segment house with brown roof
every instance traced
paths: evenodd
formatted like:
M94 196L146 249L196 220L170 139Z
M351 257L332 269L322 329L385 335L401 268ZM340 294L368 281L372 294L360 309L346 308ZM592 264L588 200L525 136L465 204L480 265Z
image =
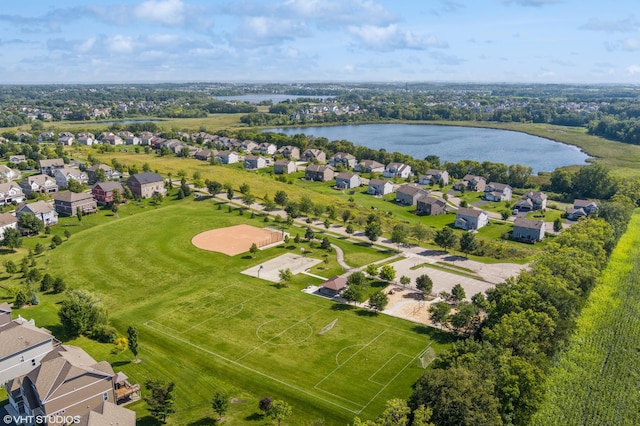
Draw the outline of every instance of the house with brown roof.
M384 180L380 179L371 179L368 184L367 193L373 195L380 196L392 193L394 188L394 184L389 181Z
M83 350L77 347L65 345L60 345L43 357L40 364L27 374L17 377L6 384L9 400L9 415L34 416L39 415L46 416L64 413L65 417L82 417L87 415L92 411L104 413L104 403L116 404L115 387L115 379L116 375L109 363L105 361L97 362ZM61 425L61 423L49 422L50 425Z
M67 167L66 167L55 170L54 176L56 180L56 183L60 189L67 189L71 180L73 180L81 184L88 184L88 177L87 173L78 169Z
M80 210L84 214L96 213L97 209L97 204L92 194L87 192L77 193L69 191L62 192L58 192L54 197L54 208L57 213L62 215L73 216L77 214L77 210Z
M538 221L521 218L515 218L512 234L512 238L519 241L533 243L540 241L545 237L545 223L541 220Z
M0 239L4 234L5 230L10 228L13 229L17 229L17 218L11 213L0 213Z
M80 417L78 422L74 423L74 426L136 426L136 413L133 411L107 401L105 401L97 407L92 409L90 412Z
M41 174L46 174L53 177L56 169L60 169L65 167L65 164L63 160L59 158L54 159L47 159L39 160L39 166Z
M416 207L417 213L429 216L433 216L442 214L446 214L448 210L446 201L444 199L427 196L421 196L417 201Z
M25 155L11 155L9 158L9 162L16 165L22 162L26 162L27 160Z
M19 184L26 196L29 197L33 193L46 194L50 194L54 193L58 191L58 186L56 182L53 178L48 175L44 174L35 175L29 176L23 179Z
M347 287L347 277L334 276L320 285L320 291L329 297L333 297L339 294L343 290Z
M417 203L417 201L420 197L428 195L428 191L424 190L421 185L413 184L404 184L397 188L396 193L396 202L403 205L410 206L415 206Z
M0 205L5 206L12 203L19 203L25 201L25 195L21 187L17 184L13 182L7 182L5 183L0 183Z
M141 145L147 145L147 146L151 145L151 140L155 137L153 133L146 131L145 132L141 132L139 136Z
M303 152L302 157L304 161L316 163L326 163L326 153L319 149L308 149Z
M276 154L279 154L286 158L290 159L291 160L299 160L300 158L300 150L299 148L295 146L288 145L286 146L280 147L276 152Z
M356 158L351 154L342 152L338 152L331 156L329 160L329 166L336 167L341 166L345 168L351 169L355 167L356 163Z
M588 215L596 211L599 207L598 203L596 201L579 199L575 199L573 204L573 208L576 209L581 209Z
M459 208L456 213L456 218L454 224L455 227L460 228L466 230L477 230L487 225L488 225L488 214L482 210L478 210L469 208Z
M87 132L82 132L77 135L77 138L78 144L83 145L89 146L93 145L96 141L95 135L93 133Z
M131 191L134 197L143 198L151 198L155 193L159 193L164 196L167 191L164 185L164 180L158 173L146 172L145 173L135 174L129 177L126 184Z
M244 168L248 170L254 170L264 168L267 166L267 162L265 158L260 156L250 155L246 155L244 158Z
M124 143L123 139L119 136L111 132L103 132L100 136L100 140L102 143L114 145L123 145Z
M530 191L523 195L521 200L528 200L531 202L526 204L526 206L531 205L531 210L542 210L546 209L547 199L547 195L539 191ZM528 211L527 209L522 211ZM515 206L517 207L518 202Z
M0 344L0 383L4 384L15 378L26 374L39 365L42 359L50 352L60 344L48 330L36 327L33 320L28 321L20 316L16 320L11 320L11 308L7 303L1 303L0 308Z
M297 168L295 162L290 160L282 159L284 160L276 160L274 164L274 174L288 174L296 172Z
M91 193L96 202L104 205L113 202L114 192L117 190L120 194L122 200L124 200L124 189L121 183L117 181L108 181L106 182L98 182L91 188Z
M253 155L258 155L271 156L275 154L277 150L277 146L274 144L268 142L265 142L261 143L255 148L251 151Z
M374 160L363 160L354 167L354 171L358 172L371 173L382 173L385 169L385 165Z
M232 151L222 151L224 152L219 152L216 156L217 160L222 164L230 164L237 163L239 159L238 155L236 152Z
M66 135L62 135L61 133L58 138L58 143L62 145L68 146L72 145L75 141L75 136L72 134Z
M484 192L486 187L486 180L484 177L475 175L468 174L463 177L462 182L458 182L454 188L460 190L462 186L466 190L480 192Z
M33 214L44 223L45 226L49 226L57 224L58 220L58 215L52 205L42 200L31 203L21 203L16 210L16 216L19 220L20 216L25 213L29 213Z
M336 182L335 189L348 189L360 187L361 183L360 177L358 174L347 172L336 173L335 178Z
M305 174L305 179L314 181L318 181L325 182L334 179L334 169L330 166L324 166L311 164L306 167Z
M195 153L195 157L197 160L204 161L210 161L212 157L213 156L214 156L218 153L216 150L208 149L201 149Z
M449 175L446 170L432 169L428 169L424 175L419 176L418 183L422 185L436 184L440 184L447 185L449 181Z

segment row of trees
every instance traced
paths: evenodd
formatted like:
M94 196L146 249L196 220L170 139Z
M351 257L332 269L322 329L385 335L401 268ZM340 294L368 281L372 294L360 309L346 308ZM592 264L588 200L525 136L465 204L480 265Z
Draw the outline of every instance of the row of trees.
M471 303L461 302L455 311L480 311L484 321L474 336L455 344L450 352L444 353L416 384L408 404L412 411L424 406L433 410L432 421L439 425L471 424L476 425L527 424L544 397L544 377L552 359L565 345L574 328L575 321L621 232L618 228L624 226L630 218L633 207L629 202L615 202L611 207L616 213L581 221L563 232L533 263L530 269L488 291L487 296L475 295ZM449 325L456 328L455 317L447 312L442 312Z

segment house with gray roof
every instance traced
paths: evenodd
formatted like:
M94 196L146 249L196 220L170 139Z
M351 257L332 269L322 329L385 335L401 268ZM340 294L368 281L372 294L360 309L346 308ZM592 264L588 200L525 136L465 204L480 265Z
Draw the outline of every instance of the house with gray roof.
M221 151L223 152L218 152L216 156L217 160L222 164L230 164L237 163L239 160L238 154L236 152L232 151Z
M305 179L314 181L318 181L325 182L334 179L334 169L330 166L326 166L311 164L306 167L305 172Z
M408 165L403 163L392 162L387 165L382 175L387 178L394 178L394 177L406 179L411 175L412 168Z
M371 173L380 173L384 172L385 168L384 164L378 162L374 160L362 160L354 167L354 171L358 172Z
M351 154L342 152L338 152L331 156L329 160L329 166L336 167L341 166L346 168L351 169L356 165L356 158Z
M71 180L73 180L81 184L88 184L88 177L87 173L79 169L67 167L63 167L55 170L54 175L57 184L60 189L67 189Z
M367 193L373 195L380 196L392 193L394 188L394 186L392 182L380 179L371 179L368 184Z
M98 180L96 174L97 170L100 169L104 171L106 176L107 180L118 180L122 178L122 174L118 171L105 164L98 164L88 167L86 170L89 182L95 182Z
M595 201L591 200L575 199L573 204L573 208L576 209L582 209L587 215L592 213L596 211L599 207L598 203Z
M143 198L150 198L156 193L162 194L160 195L165 196L167 191L164 185L164 179L158 173L146 172L145 173L135 174L129 177L126 183L134 197Z
M419 180L418 183L422 185L436 184L440 184L447 185L449 181L449 175L446 170L432 169L428 169L424 175L419 176Z
M254 170L264 168L267 166L267 162L265 158L260 156L250 155L246 155L244 158L244 168L248 170Z
M335 178L336 182L335 189L348 189L355 188L359 187L361 183L359 175L354 173L346 172L336 173Z
M458 182L454 188L460 190L463 186L465 190L479 192L484 192L486 187L486 180L484 177L475 175L468 174L463 177L462 182Z
M509 185L495 182L491 182L485 186L484 192L485 192L484 196L485 200L490 201L498 202L499 201L510 201L512 197L512 187Z
M12 203L19 203L25 201L25 195L20 185L16 183L12 182L7 182L5 183L0 183L0 205L5 206Z
M421 196L417 201L416 207L417 213L429 216L433 216L442 214L446 214L448 210L446 201L443 199L430 196Z
M456 218L454 224L455 227L460 228L466 230L477 230L487 225L488 223L488 214L482 210L478 210L469 208L459 208L456 213Z
M16 216L19 220L20 216L25 213L30 213L34 214L36 218L40 219L44 224L45 226L49 226L54 225L58 223L58 215L52 205L42 200L31 203L24 203L20 204L16 210Z
M281 160L276 160L274 164L274 174L288 174L296 172L297 168L295 162L287 159Z
M429 194L428 191L424 190L421 185L413 184L405 184L398 187L396 191L396 202L403 205L408 206L414 206L417 204L417 200L421 197Z
M17 230L17 219L14 214L10 213L0 213L0 239L4 234L5 230L9 228Z
M58 186L55 180L51 176L44 174L39 174L25 177L19 184L27 198L33 193L46 194L50 194L54 193L58 191Z
M98 182L91 188L91 193L96 202L100 204L108 204L113 202L114 196L114 192L118 191L120 195L122 200L124 200L124 189L121 183L117 181L107 181L105 182Z
M530 220L522 218L515 218L514 225L512 233L512 237L514 240L531 243L539 242L545 237L545 223L541 220Z
M39 166L41 174L46 174L53 177L56 169L60 169L65 167L65 164L63 160L59 158L54 159L47 159L39 160Z
M302 156L303 160L308 162L319 163L326 163L326 153L323 151L319 149L309 149L305 150Z
M69 191L65 191L63 192L58 192L54 197L54 209L59 215L74 216L77 214L77 210L80 210L84 214L96 213L97 209L97 203L92 194L85 192L77 193Z
M276 152L276 153L281 155L285 158L292 160L299 160L300 158L300 150L299 148L295 146L288 145L286 146L280 147Z

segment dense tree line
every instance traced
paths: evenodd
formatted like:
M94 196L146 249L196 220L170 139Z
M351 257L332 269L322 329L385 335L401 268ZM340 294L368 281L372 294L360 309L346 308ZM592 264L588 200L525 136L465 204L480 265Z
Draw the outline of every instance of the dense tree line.
M555 355L562 350L574 329L576 319L617 241L622 234L632 214L633 206L627 199L610 201L601 216L582 220L562 233L533 263L530 269L488 291L486 297L473 297L473 303L477 309L485 312L485 320L473 337L454 344L452 350L441 355L435 362L435 368L429 369L416 384L408 403L412 410L427 406L433 413L431 419L436 425L526 425L544 399L544 377Z

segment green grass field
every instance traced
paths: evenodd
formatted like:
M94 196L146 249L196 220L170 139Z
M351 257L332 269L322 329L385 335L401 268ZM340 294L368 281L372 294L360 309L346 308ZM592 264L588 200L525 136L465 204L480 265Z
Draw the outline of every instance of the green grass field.
M157 208L149 204L131 204L121 207L118 219L105 211L84 218L81 226L75 218L65 218L53 232L71 231L71 237L60 246L37 257L39 269L55 276L64 276L70 287L87 289L101 296L109 309L111 323L124 335L129 324L137 325L140 335L140 364L131 363L132 353L111 354L112 345L100 344L84 338L68 341L84 348L97 359L105 359L136 382L144 383L147 378L160 378L176 382L176 413L169 418L171 424L212 424L214 417L209 403L216 390L225 390L237 399L225 417L229 424L270 424L258 414L257 403L264 396L287 400L293 407L294 415L285 424L303 425L322 418L327 425L345 425L356 416L371 418L381 412L385 401L393 397L407 397L411 392L411 386L423 371L418 358L430 346L437 352L449 344L450 337L421 325L355 308L301 292L302 288L320 281L299 274L287 288L241 274L242 270L295 249L282 247L259 251L255 258L241 254L233 257L198 249L191 245L191 238L204 230L243 223L261 226L261 219L217 209L212 201L167 200ZM64 338L56 313L62 295L40 295L40 305L15 311ZM345 252L345 261L357 264L383 259L391 254L336 239ZM156 424L148 415L143 401L129 406L138 413L139 425ZM49 236L29 239L24 247L48 241ZM319 332L337 318L335 326L322 336ZM14 279L3 274L4 285ZM316 249L311 255L321 257L322 251ZM25 254L23 247L16 260Z

